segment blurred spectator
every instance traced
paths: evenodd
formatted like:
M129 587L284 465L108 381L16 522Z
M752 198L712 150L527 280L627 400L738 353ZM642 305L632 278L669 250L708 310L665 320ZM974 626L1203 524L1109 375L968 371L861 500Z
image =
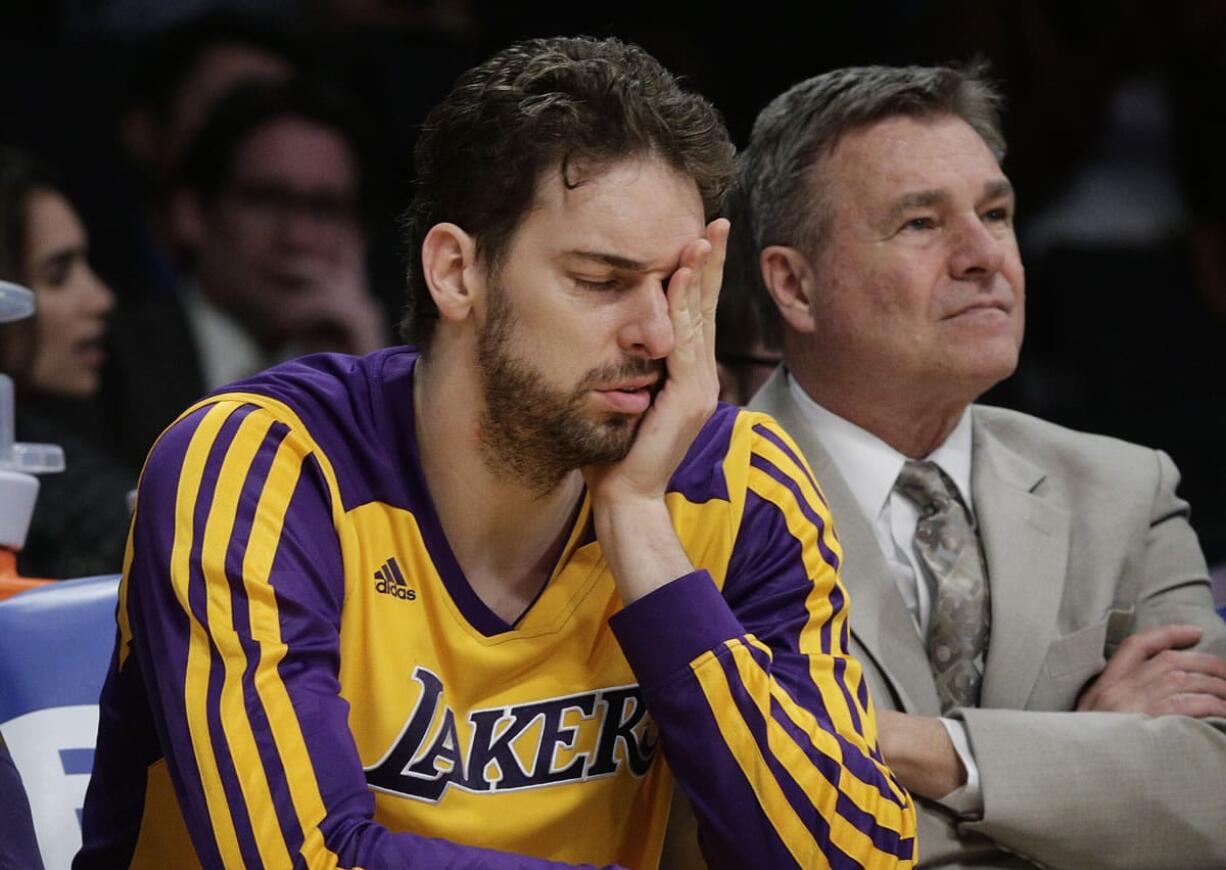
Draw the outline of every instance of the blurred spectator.
M150 299L145 305L121 312L116 321L113 365L107 376L108 431L118 437L125 460L140 461L156 436L181 409L210 390L293 356L316 351L369 352L387 340L383 312L367 289L362 130L341 92L311 80L283 82L247 82L219 102L185 156L168 195L169 230L183 250L189 275L174 298Z
M153 176L168 177L214 105L237 85L250 80L287 79L305 64L305 57L299 45L282 32L264 22L231 15L212 15L187 22L157 38L134 82L135 98L121 119L121 140L129 157Z
M111 196L127 206L108 210L107 256L100 264L132 294L173 295L181 280L174 242L165 231L167 220L162 208L167 183L191 141L216 103L240 83L255 80L286 80L307 64L299 43L265 21L231 15L216 14L195 18L157 37L137 53L141 58L131 78L128 98L117 117L117 138L126 171Z
M86 230L51 174L30 157L18 151L0 150L0 278L27 285L36 295L35 318L0 327L0 370L12 377L17 390L16 431L20 441L59 443L64 449L68 470L44 478L24 550L19 554L19 570L24 575L60 578L119 571L127 529L126 493L135 485L134 477L122 471L102 453L75 433L87 400L97 392L104 353L101 346L114 297L88 265Z

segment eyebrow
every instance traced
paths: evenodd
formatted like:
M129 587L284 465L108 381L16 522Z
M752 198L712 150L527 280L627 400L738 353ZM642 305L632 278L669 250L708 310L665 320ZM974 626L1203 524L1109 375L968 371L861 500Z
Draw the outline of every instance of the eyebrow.
M581 251L566 251L562 256L593 261L618 269L641 272L647 271L648 265L639 261L615 254L605 252Z
M939 189L931 189L906 193L894 202L884 216L880 225L884 231L893 227L903 215L916 210L932 208L941 204L949 199L949 192Z
M950 197L949 192L943 189L931 189L912 192L903 195L891 207L887 216L887 223L891 223L903 214L912 210L933 207L946 202ZM999 178L985 183L981 200L994 200L1014 195L1013 187L1007 178Z
M1013 196L1014 190L1010 181L1006 178L1001 178L994 181L987 182L984 187L983 200L989 200Z

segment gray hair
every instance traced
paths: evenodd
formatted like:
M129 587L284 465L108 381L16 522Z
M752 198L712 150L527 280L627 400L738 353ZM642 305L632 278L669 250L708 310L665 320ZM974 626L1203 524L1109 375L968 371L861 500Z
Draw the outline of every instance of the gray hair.
M1005 157L1006 146L1000 123L1001 95L985 77L987 64L978 63L965 67L898 67L870 66L839 69L800 82L770 102L756 118L748 147L738 156L736 172L726 209L734 225L734 249L731 257L734 292L750 292L758 299L769 345L778 344L778 326L773 304L761 281L758 258L765 246L786 244L811 254L819 251L828 228L829 207L823 200L820 181L813 169L848 131L895 116L928 117L951 115L964 119L981 137L999 162Z

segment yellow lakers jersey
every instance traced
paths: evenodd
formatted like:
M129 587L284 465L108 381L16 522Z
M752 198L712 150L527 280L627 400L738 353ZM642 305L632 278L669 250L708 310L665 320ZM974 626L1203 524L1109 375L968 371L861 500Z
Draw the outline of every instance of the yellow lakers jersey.
M414 352L395 348L360 359L326 355L288 364L210 398L183 416L159 441L143 476L120 601L118 651L104 695L98 753L84 817L85 846L76 866L188 866L189 855L207 867L547 866L556 862L648 868L658 865L675 774L696 809L709 861L734 866L896 866L914 859L914 809L877 752L871 705L857 664L847 656L846 600L836 578L840 551L818 489L790 442L769 419L721 405L674 476L666 499L675 530L697 570L623 609L584 500L552 577L523 616L511 626L487 608L469 587L441 529L420 469L411 406Z

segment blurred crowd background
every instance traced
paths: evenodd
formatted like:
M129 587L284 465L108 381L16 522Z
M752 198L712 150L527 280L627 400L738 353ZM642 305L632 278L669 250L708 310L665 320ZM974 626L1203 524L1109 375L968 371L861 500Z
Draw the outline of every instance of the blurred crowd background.
M65 444L70 468L87 469L91 483L66 477L55 504L75 503L88 523L99 501L131 487L151 438L202 391L293 352L318 349L364 350L393 340L402 302L404 256L396 220L411 195L413 141L429 107L446 93L457 74L515 39L560 34L614 35L641 44L720 107L737 144L745 142L758 109L792 83L831 68L862 63L906 64L987 59L1006 94L1007 171L1019 194L1018 232L1028 273L1028 331L1020 372L986 398L1057 422L1162 448L1172 455L1184 474L1182 488L1210 564L1226 562L1226 170L1220 151L1226 135L1226 2L906 0L847 3L501 3L485 0L41 0L4 4L0 20L0 145L18 148L55 168L56 187L79 214L97 283L87 317L107 326L85 331L68 352L99 369L98 383L57 390L19 379L19 427ZM56 577L117 570L113 553L38 558L36 540L24 570ZM771 359L743 316L721 320L721 353L731 360Z

